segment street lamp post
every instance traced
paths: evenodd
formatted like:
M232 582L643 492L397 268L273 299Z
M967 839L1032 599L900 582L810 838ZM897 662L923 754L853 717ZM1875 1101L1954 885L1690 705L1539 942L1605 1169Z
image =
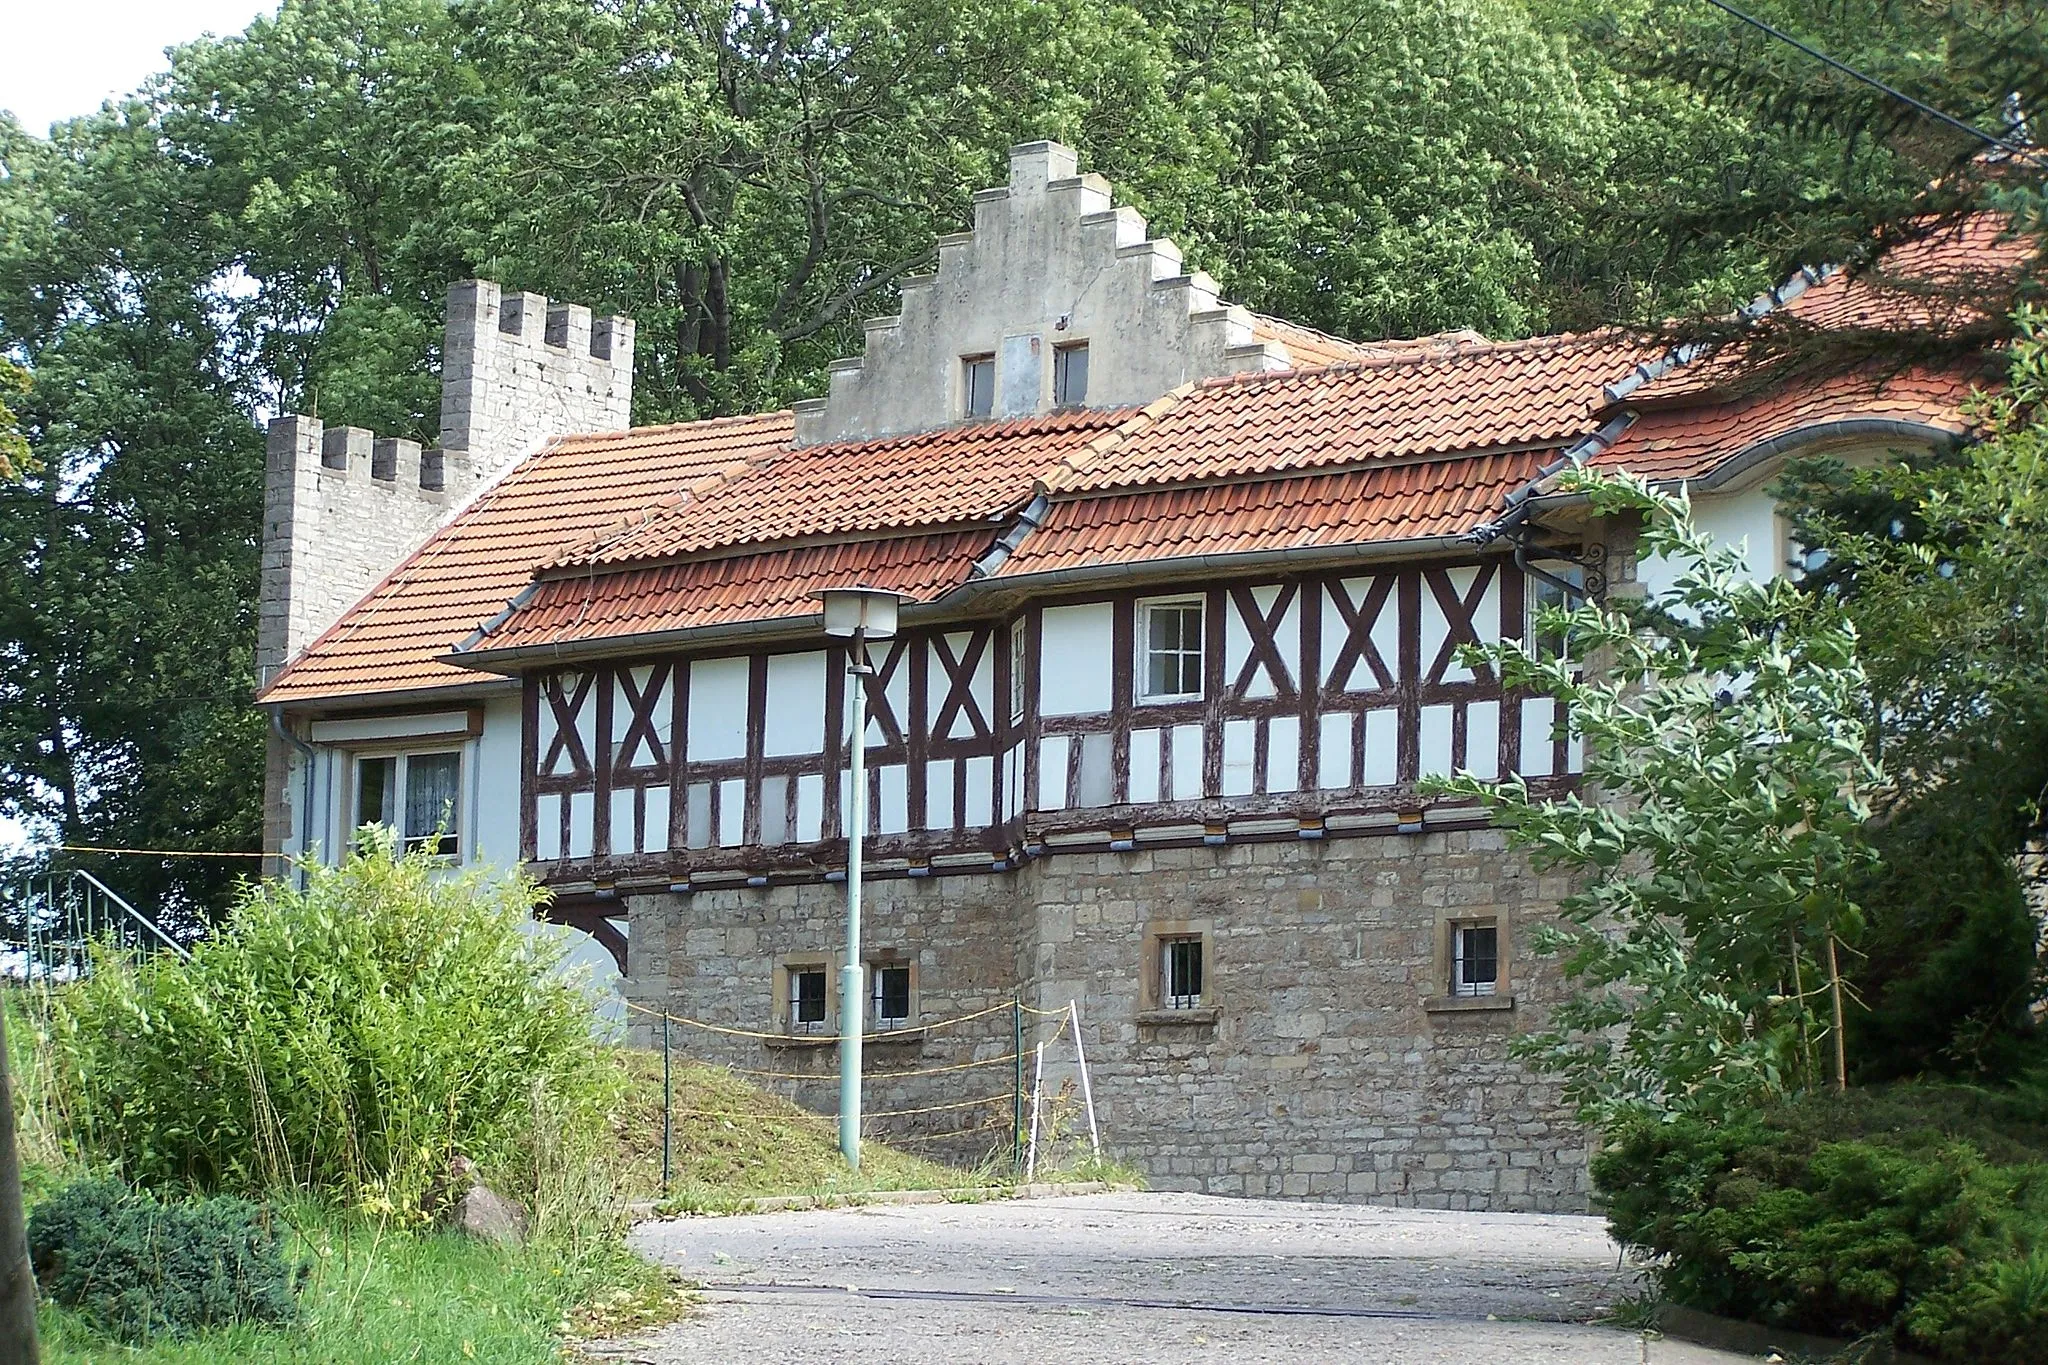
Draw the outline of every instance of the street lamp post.
M846 640L851 720L848 800L844 823L847 834L847 948L840 979L840 1084L839 1147L850 1168L858 1171L860 1158L862 1046L865 993L861 957L862 851L867 822L867 797L865 767L866 678L874 672L866 651L869 641L890 639L896 632L901 594L885 589L853 587L819 590L827 637Z

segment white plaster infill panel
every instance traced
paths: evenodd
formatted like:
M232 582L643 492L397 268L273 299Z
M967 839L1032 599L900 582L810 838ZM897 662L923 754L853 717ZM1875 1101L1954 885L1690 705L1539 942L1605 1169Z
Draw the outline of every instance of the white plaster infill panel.
M1047 608L1042 612L1039 670L1039 712L1045 716L1104 714L1112 709L1114 633L1114 606L1109 602Z

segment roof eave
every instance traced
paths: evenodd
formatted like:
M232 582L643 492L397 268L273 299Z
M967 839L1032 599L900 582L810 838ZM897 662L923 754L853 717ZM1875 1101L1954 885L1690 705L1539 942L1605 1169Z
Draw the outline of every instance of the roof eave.
M975 577L930 602L905 604L901 615L908 626L955 619L983 598L1043 593L1074 587L1114 587L1221 574L1236 576L1278 566L1294 570L1442 554L1470 554L1473 548L1461 533L1198 555L1075 566L1009 575ZM798 616L741 621L588 640L452 652L437 656L437 662L484 672L515 675L537 664L561 664L671 650L697 650L740 639L752 644L822 637L822 615L809 613Z

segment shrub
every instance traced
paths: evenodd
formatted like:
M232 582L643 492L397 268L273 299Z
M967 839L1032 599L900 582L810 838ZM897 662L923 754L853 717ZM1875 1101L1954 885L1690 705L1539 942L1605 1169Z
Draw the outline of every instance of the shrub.
M2048 1320L2048 1147L2034 1146L2047 1132L2021 1099L1953 1086L1902 1086L1844 1096L1815 1096L1741 1123L1711 1124L1683 1118L1622 1129L1593 1165L1617 1239L1661 1257L1655 1272L1667 1297L1691 1307L1783 1327L1845 1337L1876 1335L1944 1359L1996 1365L2036 1360Z
M594 1124L614 1069L598 1063L590 1005L579 987L554 972L560 949L525 929L540 892L526 879L450 874L423 853L397 858L388 842L367 840L335 868L309 867L304 890L273 882L247 891L218 936L197 946L189 963L163 958L141 965L103 961L89 979L58 997L51 1030L70 1136L86 1153L140 1183L245 1192L294 1187L411 1215L425 1189L458 1151L488 1171L530 1168L535 1114L543 1109Z
M27 1224L30 1253L41 1292L59 1304L77 1310L102 1332L130 1341L244 1322L282 1324L296 1318L299 1274L285 1264L278 1238L257 1205L230 1196L162 1205L114 1181L97 1178L65 1186L37 1207Z

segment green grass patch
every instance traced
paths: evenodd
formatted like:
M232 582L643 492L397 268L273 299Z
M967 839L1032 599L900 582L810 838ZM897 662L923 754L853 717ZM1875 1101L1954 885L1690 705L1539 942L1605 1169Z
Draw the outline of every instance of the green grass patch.
M662 1086L660 1054L628 1051L622 1055L632 1081L627 1096L613 1115L614 1132L626 1161L625 1187L639 1198L656 1201L666 1213L723 1213L741 1211L758 1198L797 1195L853 1199L878 1191L951 1188L999 1182L995 1170L966 1170L923 1159L872 1141L863 1143L861 1171L849 1173L838 1151L836 1121L761 1090L721 1067L678 1059L673 1064L674 1118L671 1181L665 1197L661 1188Z
M507 1251L451 1235L399 1232L355 1216L334 1214L307 1202L286 1209L288 1255L310 1267L298 1324L283 1328L236 1327L132 1348L109 1342L75 1315L46 1305L40 1319L46 1361L58 1365L374 1365L396 1362L485 1362L489 1365L558 1365L565 1357L564 1340L622 1331L675 1316L680 1292L670 1279L614 1243L573 1248L545 1245Z

